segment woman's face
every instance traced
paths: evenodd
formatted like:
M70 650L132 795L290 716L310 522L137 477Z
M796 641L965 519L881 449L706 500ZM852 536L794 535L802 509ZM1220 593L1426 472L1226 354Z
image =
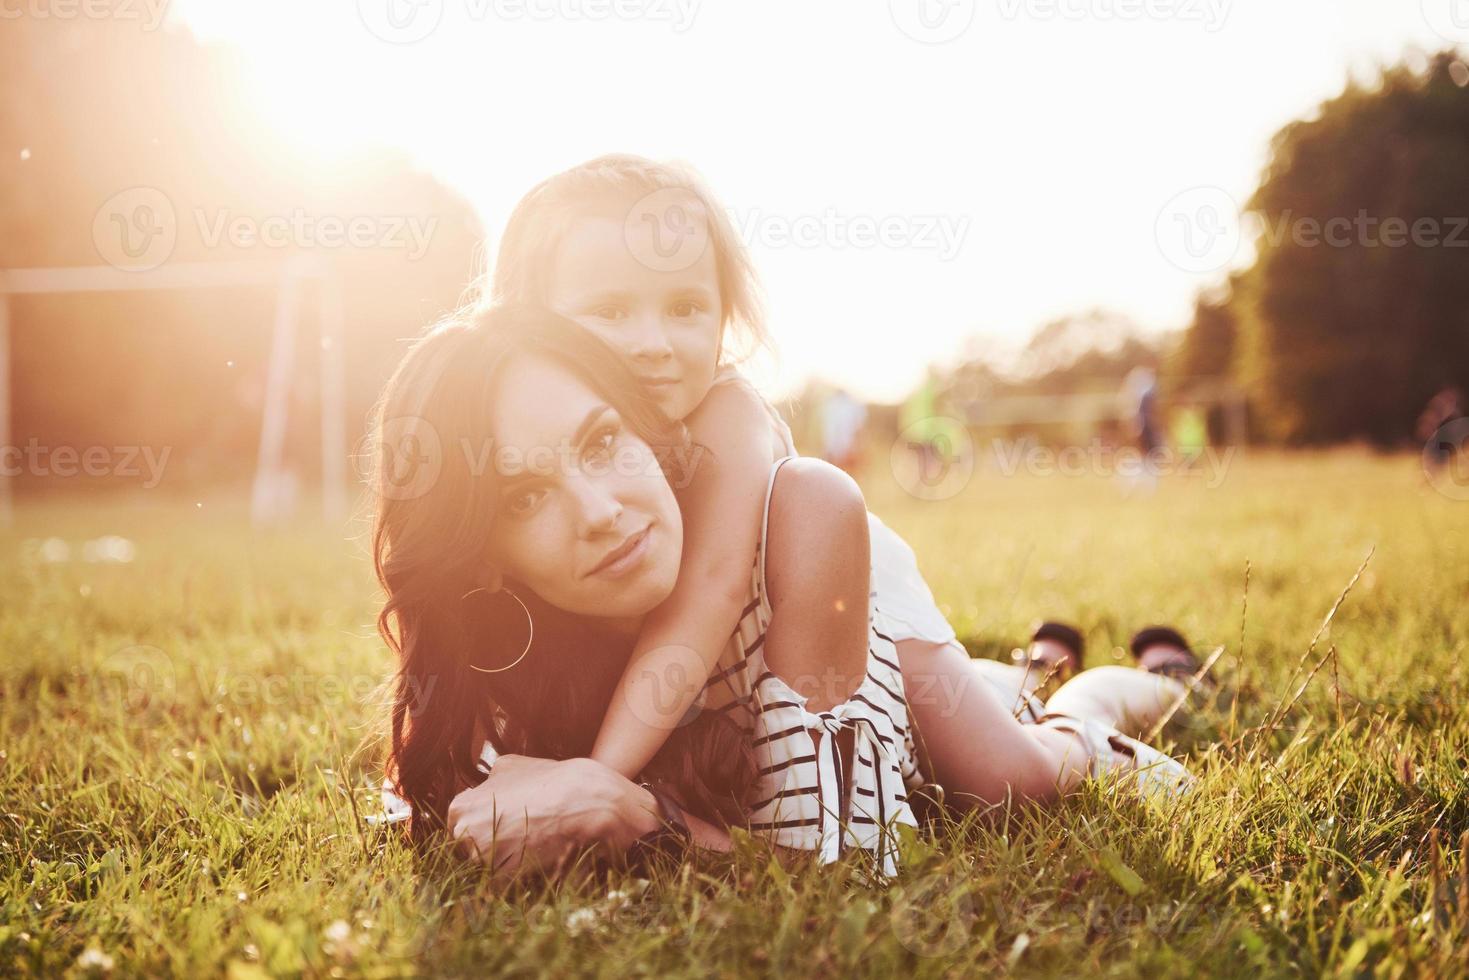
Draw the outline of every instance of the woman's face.
M569 613L625 622L644 616L671 594L678 574L682 544L681 518L674 496L649 446L631 432L604 398L572 372L553 361L536 355L517 355L499 370L493 407L491 460L498 499L490 540L490 558L504 575L526 585L549 604Z
M551 268L548 305L598 335L625 356L647 392L670 418L684 420L700 403L712 385L717 366L722 325L722 307L714 249L703 218L685 209L669 209L662 224L652 212L646 222L589 216L575 223L558 245ZM682 222L668 229L667 222Z

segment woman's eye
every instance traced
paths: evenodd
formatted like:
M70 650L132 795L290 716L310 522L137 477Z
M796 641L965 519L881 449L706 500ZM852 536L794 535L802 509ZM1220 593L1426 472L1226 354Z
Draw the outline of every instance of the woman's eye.
M680 318L685 318L693 316L700 311L700 306L692 301L681 301L674 304L670 312L672 316Z
M616 440L617 430L613 427L609 427L600 431L587 442L585 450L585 456L590 459L602 460L608 457Z
M592 310L592 315L598 319L607 320L617 320L623 317L623 311L618 307L610 305L603 305Z
M533 512L544 497L545 493L543 489L536 488L519 491L509 496L505 501L505 506L508 512L514 516L525 516Z

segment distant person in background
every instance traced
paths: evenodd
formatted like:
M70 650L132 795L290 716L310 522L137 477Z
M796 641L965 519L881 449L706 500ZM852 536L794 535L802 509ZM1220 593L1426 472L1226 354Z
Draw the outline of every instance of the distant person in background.
M1201 408L1194 406L1186 406L1179 409L1174 416L1172 423L1172 439L1182 457L1185 467L1193 464L1204 452L1208 445L1208 429L1205 415Z
M823 456L829 462L854 475L860 467L861 457L860 437L867 418L866 406L843 389L838 387L824 402L822 420Z
M1157 379L1153 370L1145 366L1138 366L1131 371L1124 382L1123 393L1124 405L1128 406L1136 444L1143 457L1140 471L1133 482L1149 491L1155 490L1157 479L1156 461L1153 454L1165 445L1161 426L1157 416Z
M1127 383L1134 405L1133 418L1135 432L1140 450L1146 455L1163 446L1162 432L1157 417L1157 382L1155 373L1147 367L1137 367L1129 374Z
M1419 417L1416 429L1417 438L1425 444L1425 458L1438 468L1445 466L1450 462L1458 445L1458 440L1436 438L1441 429L1452 422L1465 418L1466 402L1463 391L1458 387L1445 384L1429 402Z
M931 368L925 379L901 407L899 420L903 436L909 447L919 459L922 480L931 485L938 483L946 466L945 453L949 447L942 445L945 429L936 415L937 386L934 372Z

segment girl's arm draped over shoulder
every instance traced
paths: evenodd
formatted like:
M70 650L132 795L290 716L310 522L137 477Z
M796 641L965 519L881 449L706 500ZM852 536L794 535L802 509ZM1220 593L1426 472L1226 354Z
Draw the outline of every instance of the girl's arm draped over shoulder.
M598 735L591 757L628 776L637 775L651 760L699 694L738 623L749 593L769 474L776 448L768 412L756 392L743 385L716 385L687 421L696 450L690 482L679 496L685 531L681 567L673 593L648 617Z

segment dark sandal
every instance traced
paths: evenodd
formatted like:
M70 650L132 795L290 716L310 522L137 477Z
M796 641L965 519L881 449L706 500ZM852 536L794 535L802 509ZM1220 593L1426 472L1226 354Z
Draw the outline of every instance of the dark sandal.
M1182 681L1193 679L1203 665L1179 632L1169 626L1151 626L1141 630L1132 637L1130 648L1139 668L1148 672Z
M1033 654L1026 650L1017 650L1017 658L1023 663L1028 661L1032 669L1046 675L1051 675L1063 681L1082 669L1085 642L1080 632L1067 624L1052 621L1041 624L1033 633L1030 642L1050 641L1063 649L1058 653L1053 651L1049 654Z

